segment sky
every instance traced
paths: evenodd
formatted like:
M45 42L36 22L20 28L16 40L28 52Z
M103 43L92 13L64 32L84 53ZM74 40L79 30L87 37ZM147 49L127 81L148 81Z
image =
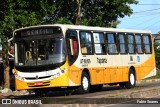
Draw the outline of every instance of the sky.
M156 33L160 32L160 0L137 0L139 3L136 5L130 5L133 10L133 14L129 17L125 16L124 18L119 18L120 22L121 21L119 25L118 24L118 28L134 29L141 30L148 30L152 32L152 34L158 34Z

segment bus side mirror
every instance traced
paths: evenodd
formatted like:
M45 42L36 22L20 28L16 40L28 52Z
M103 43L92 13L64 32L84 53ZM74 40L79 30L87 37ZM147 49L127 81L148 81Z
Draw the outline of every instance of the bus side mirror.
M73 43L73 39L69 39L70 49L71 53L70 51L71 55L74 55L73 47L74 49Z

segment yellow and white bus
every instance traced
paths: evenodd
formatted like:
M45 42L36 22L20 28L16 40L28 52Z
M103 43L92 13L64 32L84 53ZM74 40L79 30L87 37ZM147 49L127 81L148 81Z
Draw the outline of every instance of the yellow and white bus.
M78 93L87 93L93 90L97 90L102 88L103 84L118 84L122 87L129 88L135 87L136 81L142 79L156 75L156 71L154 50L152 42L151 32L147 31L137 30L132 30L113 28L96 27L56 24L52 25L44 25L34 26L18 29L13 32L14 39L15 55L15 67L13 71L15 75L16 89L19 90L34 90L36 95L40 96L44 93L49 90L63 88L77 88Z

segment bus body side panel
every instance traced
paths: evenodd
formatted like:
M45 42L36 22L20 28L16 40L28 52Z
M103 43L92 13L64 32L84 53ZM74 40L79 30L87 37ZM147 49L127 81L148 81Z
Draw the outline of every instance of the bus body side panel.
M80 85L81 81L80 83L81 77L82 70L81 69L76 67L77 66L71 65L68 69L68 74L69 82L69 86L75 86Z
M153 76L157 75L156 74L156 72L155 59L154 54L152 54L148 59L146 62L141 65L143 69L143 71L142 69L143 73L141 73L141 77L137 79L142 79L147 78ZM146 57L147 57L147 56L146 55Z
M95 69L89 68L79 68L74 65L74 64L68 68L69 83L69 86L76 86L81 84L81 76L83 71L85 71L85 69L88 70L90 78L90 81L92 85L99 84L101 83L102 84L105 82L102 80L103 76L103 73L99 72L103 70L103 68L93 68Z
M79 55L79 57L75 63L74 64L75 68L80 70L78 71L77 72L77 77L79 74L79 79L74 76L72 78L74 77L73 81L74 81L78 84L80 84L81 74L83 70L85 67L82 66L84 66L83 63L78 63L82 60L80 59L90 59L90 63L86 63L87 66L86 69L88 69L90 73L91 84L93 85L96 84L104 84L113 83L124 82L128 81L128 78L130 67L133 66L135 70L136 74L136 79L139 80L150 76L154 76L155 74L155 67L154 54L150 54L146 55L145 54L139 55L134 54L136 55L126 55L121 58L121 55L116 55L118 56L114 59L115 56L111 55L107 55L103 58L107 59L107 63L106 64L102 64L100 65L96 60L98 56L87 56L86 54L85 58L79 58L83 56L81 55ZM130 61L130 56L134 57L133 58L133 61ZM138 61L137 57L140 57L140 61L138 63L137 59ZM123 64L121 63L124 62ZM79 72L81 73L78 73ZM71 76L71 73L70 74ZM76 80L77 79L79 80Z

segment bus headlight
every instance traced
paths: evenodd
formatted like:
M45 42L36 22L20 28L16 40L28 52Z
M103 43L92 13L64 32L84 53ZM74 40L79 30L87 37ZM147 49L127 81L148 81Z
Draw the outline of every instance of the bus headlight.
M15 74L15 78L20 79L18 80L24 81L24 77L19 76L16 72Z

